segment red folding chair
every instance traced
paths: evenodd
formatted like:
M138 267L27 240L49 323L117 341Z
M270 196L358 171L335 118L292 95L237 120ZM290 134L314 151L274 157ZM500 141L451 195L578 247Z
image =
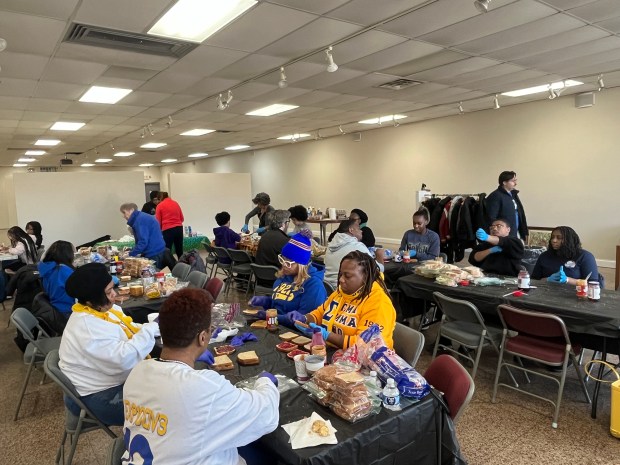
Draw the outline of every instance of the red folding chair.
M450 411L450 416L455 422L462 413L472 398L475 388L474 381L466 369L453 357L447 354L443 354L434 358L424 374L424 376L428 383L443 393L444 399Z

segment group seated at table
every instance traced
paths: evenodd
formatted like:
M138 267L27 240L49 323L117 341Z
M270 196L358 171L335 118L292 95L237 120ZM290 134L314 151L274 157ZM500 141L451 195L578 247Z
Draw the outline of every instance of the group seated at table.
M510 234L511 229L507 220L503 219L495 219L490 226L488 235L483 229L479 228L476 232L476 237L479 242L473 249L469 256L469 262L473 265L482 268L485 272L499 275L516 277L522 268L522 260L524 253L524 245L522 240Z
M567 226L558 226L552 230L547 250L539 256L531 276L532 279L541 279L545 278L549 281L574 285L578 279L586 279L600 282L601 289L604 287L604 277L599 273L595 258L591 253L582 248L580 238L574 230Z
M279 324L291 325L288 314L294 311L302 314L306 314L323 303L327 297L323 282L324 270L318 270L311 262L311 232L304 229L301 233L294 235L282 249L282 253L278 256L281 266L280 271L276 274L277 278L273 286L273 292L271 296L255 296L249 301L250 305L262 307L266 309L277 309ZM261 310L256 316L261 319L265 319L265 311Z
M310 337L315 330L320 329L324 340L335 346L345 349L355 344L357 338L362 332L373 324L377 324L381 329L382 337L388 347L393 348L393 334L396 318L396 312L376 262L371 256L358 250L354 250L346 255L341 261L338 276L338 289L331 294L324 303L308 314L304 315L296 311L289 313L290 321L295 322L310 323L308 328L295 324L296 328Z
M341 222L334 235L333 239L329 242L324 260L325 264L325 276L324 280L334 288L337 286L340 266L342 259L348 254L353 251L358 251L372 257L371 253L365 244L361 242L362 233L357 220L349 219ZM383 258L384 260L383 249L377 249L375 253L377 259L376 263L382 273L384 271Z
M279 419L279 395L276 377L263 371L256 381L252 390L235 388L224 376L212 370L195 370L194 363L206 350L212 334L211 319L212 299L208 293L200 289L185 289L174 292L162 306L159 317L163 346L160 358L141 361L131 371L124 386L123 397L125 406L124 439L127 450L123 459L133 463L194 463L247 464L276 463L277 459L268 457L258 445L250 443L277 429ZM146 408L159 418L154 428L146 428L141 414Z
M423 207L414 213L412 218L413 228L405 232L400 245L399 250L409 254L410 258L414 258L419 261L430 260L434 259L440 255L440 239L437 233L427 228L430 220L428 209Z
M287 234L288 227L290 220L290 212L286 210L276 210L267 214L269 227L264 233L259 242L255 258L255 263L264 266L275 266L279 268L280 264L278 256L281 252L283 247L288 243L289 238ZM272 286L274 282L258 281L261 286Z

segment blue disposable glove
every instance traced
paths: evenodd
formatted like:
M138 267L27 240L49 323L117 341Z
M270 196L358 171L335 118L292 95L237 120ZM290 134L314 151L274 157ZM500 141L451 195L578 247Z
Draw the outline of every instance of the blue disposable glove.
M212 353L211 353L209 349L206 349L200 357L198 357L197 361L200 361L205 363L209 365L213 365L214 363L214 357Z
M211 337L211 339L216 339L221 331L222 331L222 327L218 327L212 332Z
M317 325L314 323L310 323L309 325L315 333L320 331L322 335L324 341L327 341L328 336L330 332L324 327L322 326Z
M114 286L118 286L120 282L120 281L118 277L113 275L112 278L112 280L114 284Z
M410 258L414 258L416 256L417 252L415 249L414 250L410 250L409 252L409 256Z
M476 238L481 241L487 241L488 237L489 239L489 234L487 234L482 228L478 228L476 232Z
M268 372L264 371L258 375L258 378L266 378L270 380L277 388L278 386L278 381L276 377L272 374Z
M490 253L498 253L503 251L502 247L498 246L494 246L489 249L490 251Z
M264 227L259 227L256 231L257 234L261 234L267 229Z
M547 278L547 281L551 282L566 283L567 281L567 277L563 269L563 266L561 266L559 271L555 273L554 273Z
M287 316L289 320L291 325L292 325L297 321L304 323L307 321L305 315L297 311L293 311L289 313L288 312Z
M258 311L255 316L257 319L261 320L265 320L266 318L266 311L264 310L258 310Z
M314 335L314 330L311 328L310 327L306 328L296 323L294 326L298 330L308 337L312 337L313 333Z
M269 296L255 296L250 299L249 304L249 305L257 307L270 308L271 308L272 302L272 298Z
M239 347L245 343L245 342L254 341L258 341L257 337L253 334L249 332L247 332L240 335L233 337L230 343L231 346L235 347Z
M250 232L249 231L249 229L248 224L244 224L242 228L241 227L241 232L246 233Z

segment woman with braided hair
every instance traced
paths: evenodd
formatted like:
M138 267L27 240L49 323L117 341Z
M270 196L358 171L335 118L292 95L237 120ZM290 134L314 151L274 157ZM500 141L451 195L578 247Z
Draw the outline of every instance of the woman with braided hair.
M591 253L582 248L579 236L573 229L567 226L557 226L551 233L548 249L539 256L531 276L532 280L545 278L549 281L576 285L576 280L585 279L588 275L590 281L599 281L604 288L603 276L599 274L595 258Z
M295 312L288 313L290 320L309 324L309 329L296 324L296 328L307 334L311 334L317 327L321 330L324 340L335 346L345 349L355 344L357 337L366 329L373 324L377 324L380 328L383 339L388 347L393 348L393 332L395 327L396 313L376 262L373 258L366 254L356 250L349 253L341 260L338 278L338 289L331 294L325 303L306 315Z

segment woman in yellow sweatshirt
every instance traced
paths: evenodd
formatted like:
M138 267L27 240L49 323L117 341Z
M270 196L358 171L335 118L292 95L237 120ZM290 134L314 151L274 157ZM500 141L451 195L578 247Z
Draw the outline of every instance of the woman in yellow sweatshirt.
M391 300L376 263L372 257L359 251L353 251L345 256L340 263L338 280L339 288L329 296L326 302L306 315L290 312L289 317L292 322L297 321L304 323L309 323L310 327L306 328L296 325L297 329L307 334L311 334L316 328L320 328L325 340L335 346L345 349L355 344L357 337L372 324L376 324L380 327L382 336L387 346L393 349L393 333L395 326L396 312Z

